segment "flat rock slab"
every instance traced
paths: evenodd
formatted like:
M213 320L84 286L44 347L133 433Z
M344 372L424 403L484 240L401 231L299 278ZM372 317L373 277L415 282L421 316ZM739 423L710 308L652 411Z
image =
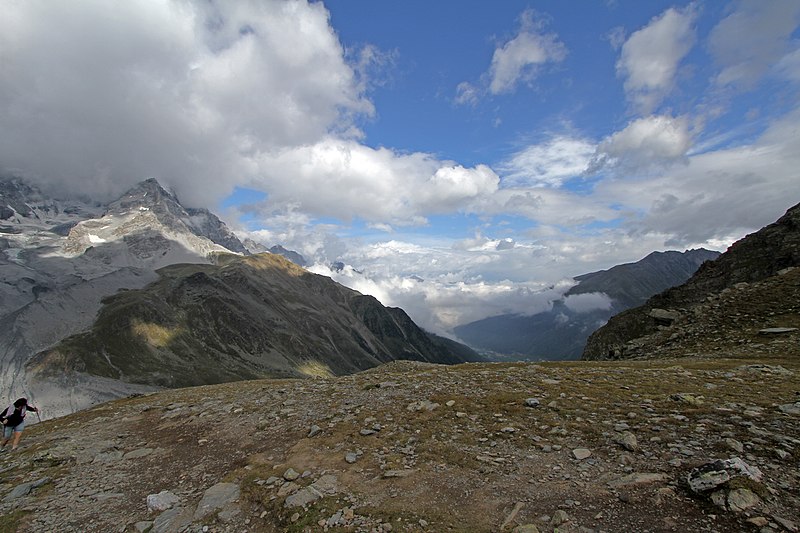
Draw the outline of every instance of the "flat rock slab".
M741 512L756 506L760 504L760 498L754 493L748 489L741 488L732 490L727 496L727 502L729 510L736 512Z
M415 471L408 469L410 470L387 470L382 473L382 478L397 478L406 477L412 474Z
M192 522L192 516L190 510L179 507L175 507L160 514L154 521L151 529L149 533L170 533L182 530Z
M690 488L694 493L701 494L710 491L727 484L729 481L738 477L744 477L757 482L761 481L763 475L761 471L756 467L749 465L737 457L726 460L718 460L712 461L692 470L689 474L687 481Z
M42 486L50 482L50 477L45 477L34 481L21 484L14 488L4 499L4 501L9 502L28 495L32 490Z
M324 497L321 493L311 486L302 489L287 497L284 503L284 508L300 507L304 507Z
M777 327L773 328L767 328L759 330L759 335L778 335L798 331L798 328L790 327Z
M134 450L123 455L123 459L137 459L145 457L151 454L154 450L150 448L139 448L141 449Z
M240 488L238 484L232 483L218 483L207 490L204 494L194 514L194 519L198 520L212 513L217 511L238 500L240 496Z
M783 404L778 407L780 411L786 414L795 415L800 415L800 402L794 402L796 403Z
M311 486L312 487L323 494L330 495L336 494L339 490L337 477L333 475L328 474L324 475L314 482Z
M125 453L119 450L115 450L113 451L108 451L99 453L94 456L93 463L103 463L116 462L122 459Z

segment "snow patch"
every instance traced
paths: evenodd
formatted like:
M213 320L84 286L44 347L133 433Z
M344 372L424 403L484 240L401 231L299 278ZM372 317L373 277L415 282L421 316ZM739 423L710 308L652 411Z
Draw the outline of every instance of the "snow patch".
M93 234L89 234L88 237L90 242L94 244L105 243L107 242L107 240Z

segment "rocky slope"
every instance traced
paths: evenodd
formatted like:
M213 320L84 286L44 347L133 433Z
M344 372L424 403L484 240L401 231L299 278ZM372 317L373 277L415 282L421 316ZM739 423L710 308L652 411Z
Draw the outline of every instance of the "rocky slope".
M796 394L800 365L796 346L778 357L667 361L438 365L400 361L346 377L297 380L263 380L172 390L116 401L29 427L19 450L0 454L0 521L9 532L302 532L340 531L363 532L542 532L797 531L800 475L794 466L800 449L800 405Z
M620 312L643 303L650 297L668 288L685 282L704 261L715 259L720 253L702 249L684 251L653 252L638 262L614 266L610 269L574 277L578 283L564 294L564 299L554 301L550 311L530 316L506 315L491 317L455 328L455 332L464 342L477 349L502 354L512 354L517 357L527 359L555 360L579 358L591 333L607 322L609 318ZM604 294L609 300L607 307L588 310L573 310L568 303L570 298L582 294Z
M771 327L800 327L798 312L798 274L790 269L800 266L800 205L796 205L777 221L735 243L715 261L707 262L684 284L665 291L651 298L643 306L620 313L589 338L583 355L583 359L601 359L627 357L655 356L669 352L669 344L678 344L678 351L705 352L716 350L713 340L717 338L744 345L749 343L758 344L757 336L758 330ZM695 338L691 348L682 340L687 336ZM720 326L730 335L724 335L718 330ZM790 331L788 339L794 339Z
M397 358L450 364L478 358L474 351L446 344L420 330L401 309L383 307L376 299L346 288L328 278L307 272L279 255L266 254L244 257L229 254L216 257L216 265L175 265L158 270L160 280L142 289L124 291L107 299L90 331L70 337L32 359L28 366L31 383L50 380L62 381L72 374L86 374L146 385L180 387L264 377L300 377L304 375L340 375L360 371Z

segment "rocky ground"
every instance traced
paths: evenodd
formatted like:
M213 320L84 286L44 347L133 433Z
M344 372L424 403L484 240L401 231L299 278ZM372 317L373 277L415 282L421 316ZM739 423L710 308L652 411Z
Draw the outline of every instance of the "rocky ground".
M797 531L800 508L800 354L777 346L782 355L748 358L542 364L469 364L450 367L400 361L345 378L257 381L167 391L116 401L29 427L18 450L0 454L0 531L85 532L465 531L597 531L620 532L661 531ZM727 464L698 469L714 459L735 459Z

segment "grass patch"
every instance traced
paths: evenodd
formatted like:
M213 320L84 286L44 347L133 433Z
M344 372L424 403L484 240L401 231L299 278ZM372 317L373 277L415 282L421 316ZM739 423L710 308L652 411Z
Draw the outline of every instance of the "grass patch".
M25 517L31 513L30 511L15 510L0 516L0 533L15 533L21 525Z

